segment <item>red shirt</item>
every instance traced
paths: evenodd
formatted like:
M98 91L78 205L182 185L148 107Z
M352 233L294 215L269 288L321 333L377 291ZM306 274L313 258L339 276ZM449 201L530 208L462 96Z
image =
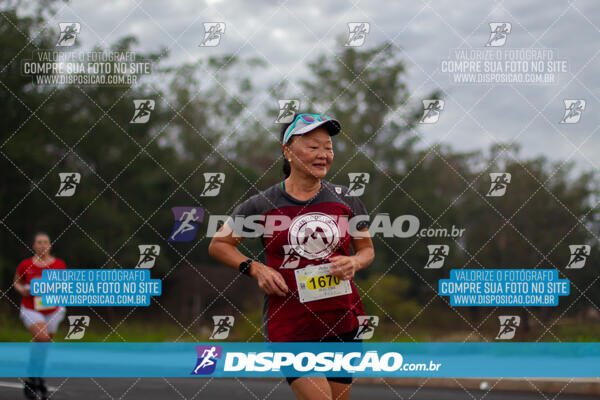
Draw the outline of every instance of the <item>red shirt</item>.
M301 303L299 299L295 270L309 265L324 264L334 255L350 256L351 238L347 229L337 230L344 225L334 221L329 223L331 230L324 224L312 224L311 228L317 229L320 227L326 230L327 235L315 235L315 239L306 240L307 228L315 216L322 216L325 221L337 217L352 217L356 215L368 215L366 209L358 197L345 196L349 188L322 180L322 189L313 199L305 201L294 199L277 184L251 197L242 203L232 212L232 216L263 215L267 217L271 215L286 216L293 220L289 227L269 235L262 235L262 241L266 255L266 265L275 269L281 274L291 292L285 297L265 294L265 302L263 308L263 332L271 342L304 340L310 341L351 331L359 326L357 316L365 314L362 302L354 282L350 281L352 292L344 295ZM368 222L357 225L358 231L368 226Z
M32 279L42 278L42 271L45 269L66 269L66 266L63 260L56 258L53 263L45 267L41 267L33 263L33 258L29 258L22 261L17 268L17 277L21 278L21 282L30 286ZM21 303L23 307L37 311L44 314L48 314L54 312L59 307L53 307L41 306L41 296L33 296L29 295L27 296L23 296Z

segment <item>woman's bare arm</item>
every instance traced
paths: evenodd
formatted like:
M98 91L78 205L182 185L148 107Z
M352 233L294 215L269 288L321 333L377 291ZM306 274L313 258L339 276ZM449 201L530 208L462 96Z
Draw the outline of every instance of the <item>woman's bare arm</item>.
M330 273L335 276L341 279L346 280L352 279L356 271L366 268L367 266L371 264L374 258L374 249L372 241L368 233L368 229L365 228L359 232L363 232L363 235L352 236L351 243L355 253L355 254L351 256L336 255L329 258L330 263L331 261Z
M352 246L355 252L354 256L358 262L358 266L357 270L363 269L370 265L374 259L374 247L370 236L365 236L363 237L352 237ZM368 232L367 227L360 232Z
M14 277L13 285L15 289L18 292L23 296L28 296L29 294L29 289L25 287L23 283L23 279L24 277L18 273L18 269Z
M219 261L238 270L240 263L250 258L243 254L238 250L237 246L244 238L237 235L234 236L232 231L228 224L224 224L217 232L210 242L208 249L209 255ZM280 296L285 296L289 291L284 279L278 271L259 262L255 261L250 264L249 274L258 281L259 288L268 294L276 294Z

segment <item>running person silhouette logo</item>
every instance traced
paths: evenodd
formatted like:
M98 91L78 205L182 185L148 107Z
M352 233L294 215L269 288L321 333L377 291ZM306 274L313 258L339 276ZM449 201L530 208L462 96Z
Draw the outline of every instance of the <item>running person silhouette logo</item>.
M591 246L589 245L569 245L570 253L570 258L568 263L565 268L570 269L579 269L583 268L586 262L587 258L590 254Z
M275 121L275 123L288 123L292 122L297 112L298 112L300 103L299 100L278 100L279 106L279 111L278 116Z
M213 316L212 318L214 323L214 327L212 333L209 338L213 340L222 340L226 339L229 335L230 331L233 327L234 322L235 320L234 316L226 316L220 315L218 316Z
M138 100L133 100L134 104L134 113L130 123L135 124L144 124L148 122L152 112L155 108L155 101L151 99L136 99Z
M204 26L204 35L203 39L198 47L214 47L219 45L222 36L225 32L225 22L207 22L203 24Z
M197 234L198 223L202 221L204 212L202 207L173 207L172 210L175 221L173 230L167 242L187 242L193 240Z
M370 30L370 24L367 22L360 22L356 23L348 23L349 35L347 40L343 46L350 47L357 47L361 46L365 43L366 37Z
M439 119L440 114L443 109L445 104L443 100L433 99L435 100L422 100L424 109L422 117L419 122L421 124L431 124L436 123Z
M571 124L578 123L584 110L586 105L586 101L582 99L565 99L564 102L565 110L564 115L560 123L563 124Z
M65 336L65 340L78 340L83 338L85 333L86 328L89 327L90 320L90 316L68 316L69 324L69 329L67 335Z
M205 182L204 188L200 195L200 196L205 197L213 197L219 195L220 189L223 184L225 180L225 174L219 172L217 173L203 173L204 178Z
M495 340L508 340L514 338L517 328L520 324L520 316L499 316L500 324L499 332Z
M160 246L156 244L150 245L138 245L139 253L139 259L136 268L151 268L154 266L156 259L160 253Z
M360 339L367 340L372 338L374 333L375 327L377 327L379 322L379 317L374 315L362 315L357 317L359 325L357 332L354 339Z
M490 29L490 35L488 40L485 45L487 47L500 47L505 45L507 38L511 31L512 27L511 23L505 22L493 22L489 23Z
M508 185L511 181L511 173L499 172L501 173L490 173L491 185L489 190L485 196L492 197L500 197L504 195L506 191Z
M191 373L191 375L207 375L211 374L215 371L218 359L222 358L222 350L221 346L214 346L200 345L196 347L197 356L198 356L196 365L194 369Z
M358 173L348 173L349 179L348 192L347 190L346 196L351 197L355 197L360 196L364 193L366 186L369 182L370 178L370 174L365 172L360 172Z
M74 195L76 189L78 184L80 183L81 175L80 173L70 172L65 173L59 173L60 182L58 191L55 196L58 197L70 197Z
M427 269L437 269L441 268L444 264L445 259L449 253L449 245L427 245L429 254L428 260L424 268Z
M68 47L73 46L78 35L80 31L80 23L72 22L68 23L59 23L60 34L57 42L55 47Z

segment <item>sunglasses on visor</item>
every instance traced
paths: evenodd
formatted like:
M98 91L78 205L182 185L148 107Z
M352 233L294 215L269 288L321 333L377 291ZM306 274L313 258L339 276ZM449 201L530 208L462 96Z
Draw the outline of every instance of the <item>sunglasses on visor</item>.
M302 113L303 114L298 114L295 118L293 122L288 128L284 134L283 143L286 143L290 136L296 124L300 120L307 124L311 124L320 121L318 122L329 120L333 117L318 114L314 114Z

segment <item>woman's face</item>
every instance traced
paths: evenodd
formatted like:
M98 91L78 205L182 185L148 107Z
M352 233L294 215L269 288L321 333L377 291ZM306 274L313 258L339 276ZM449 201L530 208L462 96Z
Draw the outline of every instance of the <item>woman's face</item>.
M37 235L34 240L33 246L32 247L35 253L38 257L41 257L49 253L51 246L49 237L46 235Z
M289 146L284 145L284 153L287 159L291 159L291 168L299 170L306 174L314 176L316 178L321 179L325 177L331 165L334 156L331 137L326 129L320 127L306 134L295 137L293 141Z

